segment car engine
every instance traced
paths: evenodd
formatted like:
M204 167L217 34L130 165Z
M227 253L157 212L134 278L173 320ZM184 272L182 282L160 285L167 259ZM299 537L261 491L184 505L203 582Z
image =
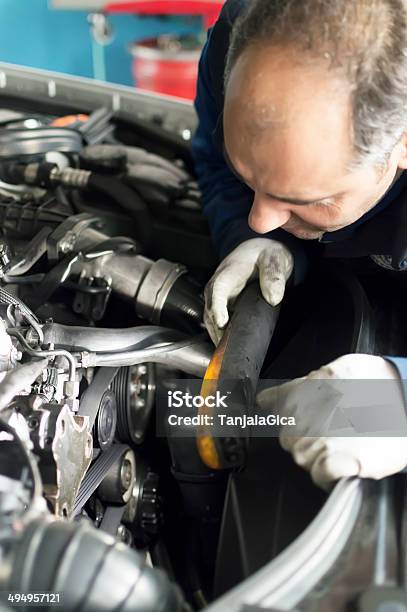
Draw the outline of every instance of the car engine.
M182 159L171 159L119 141L109 111L100 108L91 114L63 117L4 113L0 134L0 398L1 428L0 522L3 590L64 592L63 610L189 610L179 588L152 565L172 566L160 537L168 513L170 525L180 521L177 499L168 510L172 492L171 458L166 440L154 436L156 394L175 378L203 376L213 350L202 326L202 286L206 273L199 268L193 278L184 263L153 255L167 249L160 235L184 229L184 238L194 249L204 234L199 213L199 190Z
M155 612L295 610L348 610L359 597L362 610L380 610L363 602L405 601L405 534L407 499L403 474L382 482L340 481L330 495L314 486L309 476L281 449L277 437L211 436L195 427L168 427L168 400L177 390L218 392L232 381L236 409L244 412L253 406L259 377L273 381L292 380L346 353L406 354L405 280L368 262L312 261L305 283L288 288L280 311L263 301L256 283L249 284L233 306L231 321L216 350L203 327L203 289L217 264L206 221L201 214L199 189L195 180L189 145L179 134L192 134L180 118L185 110L181 103L165 101L181 108L166 117L157 115L157 100L128 91L51 75L41 76L2 65L0 79L3 97L0 112L0 610L50 610L56 605L66 612ZM26 99L20 83L29 83L34 100ZM182 406L183 416L196 416L196 407Z

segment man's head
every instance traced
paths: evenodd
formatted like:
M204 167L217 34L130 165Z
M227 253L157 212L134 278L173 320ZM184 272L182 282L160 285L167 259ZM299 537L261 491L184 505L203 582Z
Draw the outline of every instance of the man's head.
M393 182L398 170L407 168L407 13L404 0L251 0L246 11L234 25L226 66L224 122L225 155L233 170L256 193L248 223L261 234L280 226L301 238L316 238L326 231L335 231L356 221L379 200Z

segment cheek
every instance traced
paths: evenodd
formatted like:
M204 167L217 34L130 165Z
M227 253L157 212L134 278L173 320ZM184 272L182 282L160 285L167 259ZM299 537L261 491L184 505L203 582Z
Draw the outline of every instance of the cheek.
M376 204L380 196L376 197L374 195L369 198L364 197L359 194L359 197L355 195L355 197L346 201L341 208L342 218L349 224L354 222L362 216Z

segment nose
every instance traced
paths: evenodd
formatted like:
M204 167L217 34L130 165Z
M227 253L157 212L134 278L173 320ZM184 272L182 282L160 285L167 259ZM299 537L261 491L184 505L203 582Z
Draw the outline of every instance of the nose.
M273 230L287 223L292 213L280 202L274 201L269 198L264 198L256 193L254 199L252 207L249 214L248 221L250 227L257 233L263 234Z

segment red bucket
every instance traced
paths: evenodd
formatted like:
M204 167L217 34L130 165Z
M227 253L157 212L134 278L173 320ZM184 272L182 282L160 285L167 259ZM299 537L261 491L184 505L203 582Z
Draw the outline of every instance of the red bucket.
M137 87L156 92L193 100L195 97L198 66L201 48L197 41L189 39L176 39L169 37L160 37L140 41L131 46L131 51L133 58L132 70L134 82Z

